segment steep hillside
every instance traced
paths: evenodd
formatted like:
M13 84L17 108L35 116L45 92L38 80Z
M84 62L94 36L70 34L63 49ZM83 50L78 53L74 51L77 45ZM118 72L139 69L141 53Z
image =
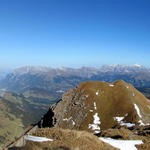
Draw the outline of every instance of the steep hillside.
M78 85L75 89L71 90L65 94L63 96L61 101L51 107L51 108L41 121L39 124L42 127L53 126L65 128L69 129L86 130L95 133L100 133L100 131L105 129L123 126L129 127L150 125L150 101L130 84L127 83L121 80L114 83L110 83L95 81L91 81L82 83Z
M19 137L23 132L24 128L24 126L22 122L21 118L18 117L12 113L10 113L9 103L8 105L7 103L4 99L0 98L0 147L3 147L8 141L8 143L15 139L15 137Z
M25 128L27 128L30 124L34 124L41 118L43 114L45 114L48 109L50 104L54 103L55 101L54 102L42 99L34 99L33 97L27 98L25 97L21 94L17 94L3 91L3 93L1 93L0 102L0 147L1 147L11 142L22 134Z

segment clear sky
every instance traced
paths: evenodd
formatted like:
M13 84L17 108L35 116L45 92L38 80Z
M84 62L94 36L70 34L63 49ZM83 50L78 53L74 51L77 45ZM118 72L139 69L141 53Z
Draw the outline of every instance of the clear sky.
M65 66L69 67L92 66L98 67L104 64L124 64L131 65L136 63L150 67L150 0L0 0L0 67L6 67L11 68L20 67L26 65L38 65L56 67Z

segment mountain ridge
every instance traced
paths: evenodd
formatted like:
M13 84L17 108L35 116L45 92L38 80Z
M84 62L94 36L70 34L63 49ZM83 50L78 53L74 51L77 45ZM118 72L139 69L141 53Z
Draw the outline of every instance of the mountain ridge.
M93 71L91 70L96 71L103 71L101 72L105 71L116 70L114 69L119 70L119 69L122 70L128 69L129 70L136 69L133 71L138 70L149 70L150 72L150 68L148 68L138 64L130 65L124 65L116 64L113 64L109 65L103 65L100 67L99 68L95 67L85 67L85 66L77 68L65 67L54 68L50 67L40 66L26 66L18 68L17 68L12 72L15 73L22 73L37 72L48 72L52 70L61 71L59 70L64 71L70 71L68 70L73 71L81 70L85 70L89 71L87 70Z
M150 101L142 94L135 89L132 85L127 83L122 80L120 80L113 83L109 83L97 81L92 81L84 82L78 85L75 89L71 90L63 95L62 100L56 104L52 105L48 113L39 124L43 127L49 127L53 126L72 129L92 131L95 127L96 134L101 128L102 130L115 127L116 126L125 126L129 127L145 125L150 125ZM95 123L92 123L94 118ZM48 116L48 121L47 119Z

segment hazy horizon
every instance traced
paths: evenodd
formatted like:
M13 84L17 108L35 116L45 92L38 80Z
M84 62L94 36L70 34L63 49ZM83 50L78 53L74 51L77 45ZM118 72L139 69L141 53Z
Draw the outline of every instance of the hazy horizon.
M150 67L139 64L133 64L129 65L125 64L102 64L104 65L94 66L77 66L79 67L75 66L77 67L71 66L59 66L53 67L55 66L50 66L46 65L48 66L44 65L46 66L42 65L27 65L16 67L12 68L14 67L10 68L0 68L1 73L2 72L7 72L5 73L9 72L7 73L14 71L14 70L26 67L43 67L44 69L44 67L48 68L57 69L67 68L78 69L85 67L86 68L92 68L99 69L104 66L118 66L116 65L125 66L133 67L131 66L141 67L139 66L143 67L150 68Z
M103 65L118 64L132 65L139 64L150 68L149 57L150 59L150 21L149 17L150 13L150 1L131 0L108 0L104 1L100 0L64 0L66 1L58 0L29 0L14 0L12 1L6 0L0 2L0 18L1 22L0 29L0 68L7 69L13 69L25 66L48 66L56 68L61 66L77 68L84 66L95 67L99 67Z

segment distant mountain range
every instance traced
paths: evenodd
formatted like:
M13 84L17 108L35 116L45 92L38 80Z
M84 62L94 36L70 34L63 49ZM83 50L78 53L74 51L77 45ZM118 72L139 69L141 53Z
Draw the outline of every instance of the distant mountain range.
M78 69L61 67L56 69L48 67L23 67L15 70L11 73L7 75L4 79L0 81L0 88L15 92L24 92L29 90L36 91L45 91L49 92L55 96L60 95L65 92L71 88L73 88L78 84L85 81L98 81L113 82L121 79L132 84L136 87L139 88L143 87L145 88L149 88L150 86L150 69L136 64L136 65L132 66L120 65L105 65L98 69L97 68L83 67Z

